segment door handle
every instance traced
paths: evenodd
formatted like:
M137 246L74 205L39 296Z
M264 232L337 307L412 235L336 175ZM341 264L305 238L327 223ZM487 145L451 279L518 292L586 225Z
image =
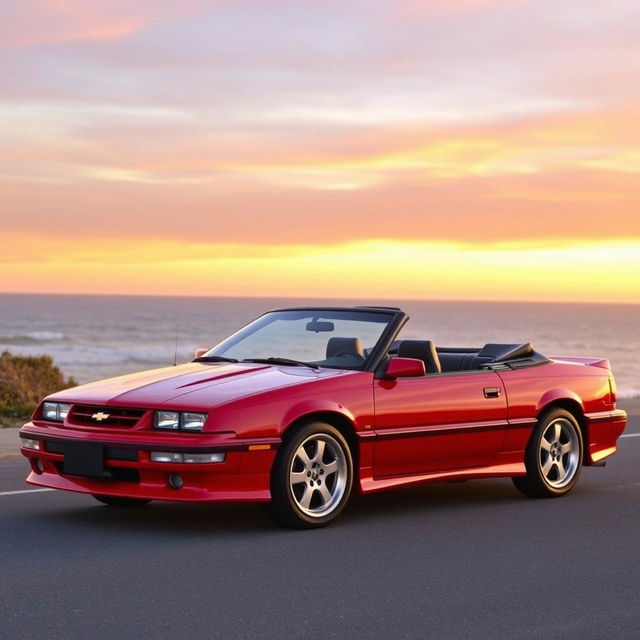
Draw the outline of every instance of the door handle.
M486 387L482 390L484 391L484 397L487 398L496 398L500 397L501 393L501 389L498 387Z

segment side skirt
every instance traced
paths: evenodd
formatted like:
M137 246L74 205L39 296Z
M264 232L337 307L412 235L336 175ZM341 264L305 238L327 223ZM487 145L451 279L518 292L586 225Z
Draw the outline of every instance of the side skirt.
M520 476L526 474L524 462L511 462L480 468L476 468L452 471L440 471L431 473L406 476L400 476L373 478L370 473L370 469L361 469L360 480L360 488L362 493L367 493L425 483L443 481Z

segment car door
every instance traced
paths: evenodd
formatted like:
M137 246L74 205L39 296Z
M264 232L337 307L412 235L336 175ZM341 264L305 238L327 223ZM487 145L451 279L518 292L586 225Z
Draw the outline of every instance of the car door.
M507 406L503 383L494 371L476 371L432 374L421 377L374 380L374 394L375 404L373 477L384 477L475 468L491 465L500 451L506 434Z

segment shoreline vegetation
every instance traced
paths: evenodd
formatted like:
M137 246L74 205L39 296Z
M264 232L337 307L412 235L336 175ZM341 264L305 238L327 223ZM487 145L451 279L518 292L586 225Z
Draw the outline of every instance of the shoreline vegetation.
M52 393L78 385L72 377L66 377L60 369L56 366L50 356L18 356L5 349L0 355L0 428L6 428L19 427L29 420L35 408L42 398Z

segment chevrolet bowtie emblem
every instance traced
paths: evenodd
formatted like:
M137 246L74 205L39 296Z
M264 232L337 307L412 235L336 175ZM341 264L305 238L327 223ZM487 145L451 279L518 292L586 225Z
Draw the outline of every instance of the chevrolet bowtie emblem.
M111 414L102 413L104 412L99 412L92 415L91 418L97 421L101 421L106 420L109 416Z

